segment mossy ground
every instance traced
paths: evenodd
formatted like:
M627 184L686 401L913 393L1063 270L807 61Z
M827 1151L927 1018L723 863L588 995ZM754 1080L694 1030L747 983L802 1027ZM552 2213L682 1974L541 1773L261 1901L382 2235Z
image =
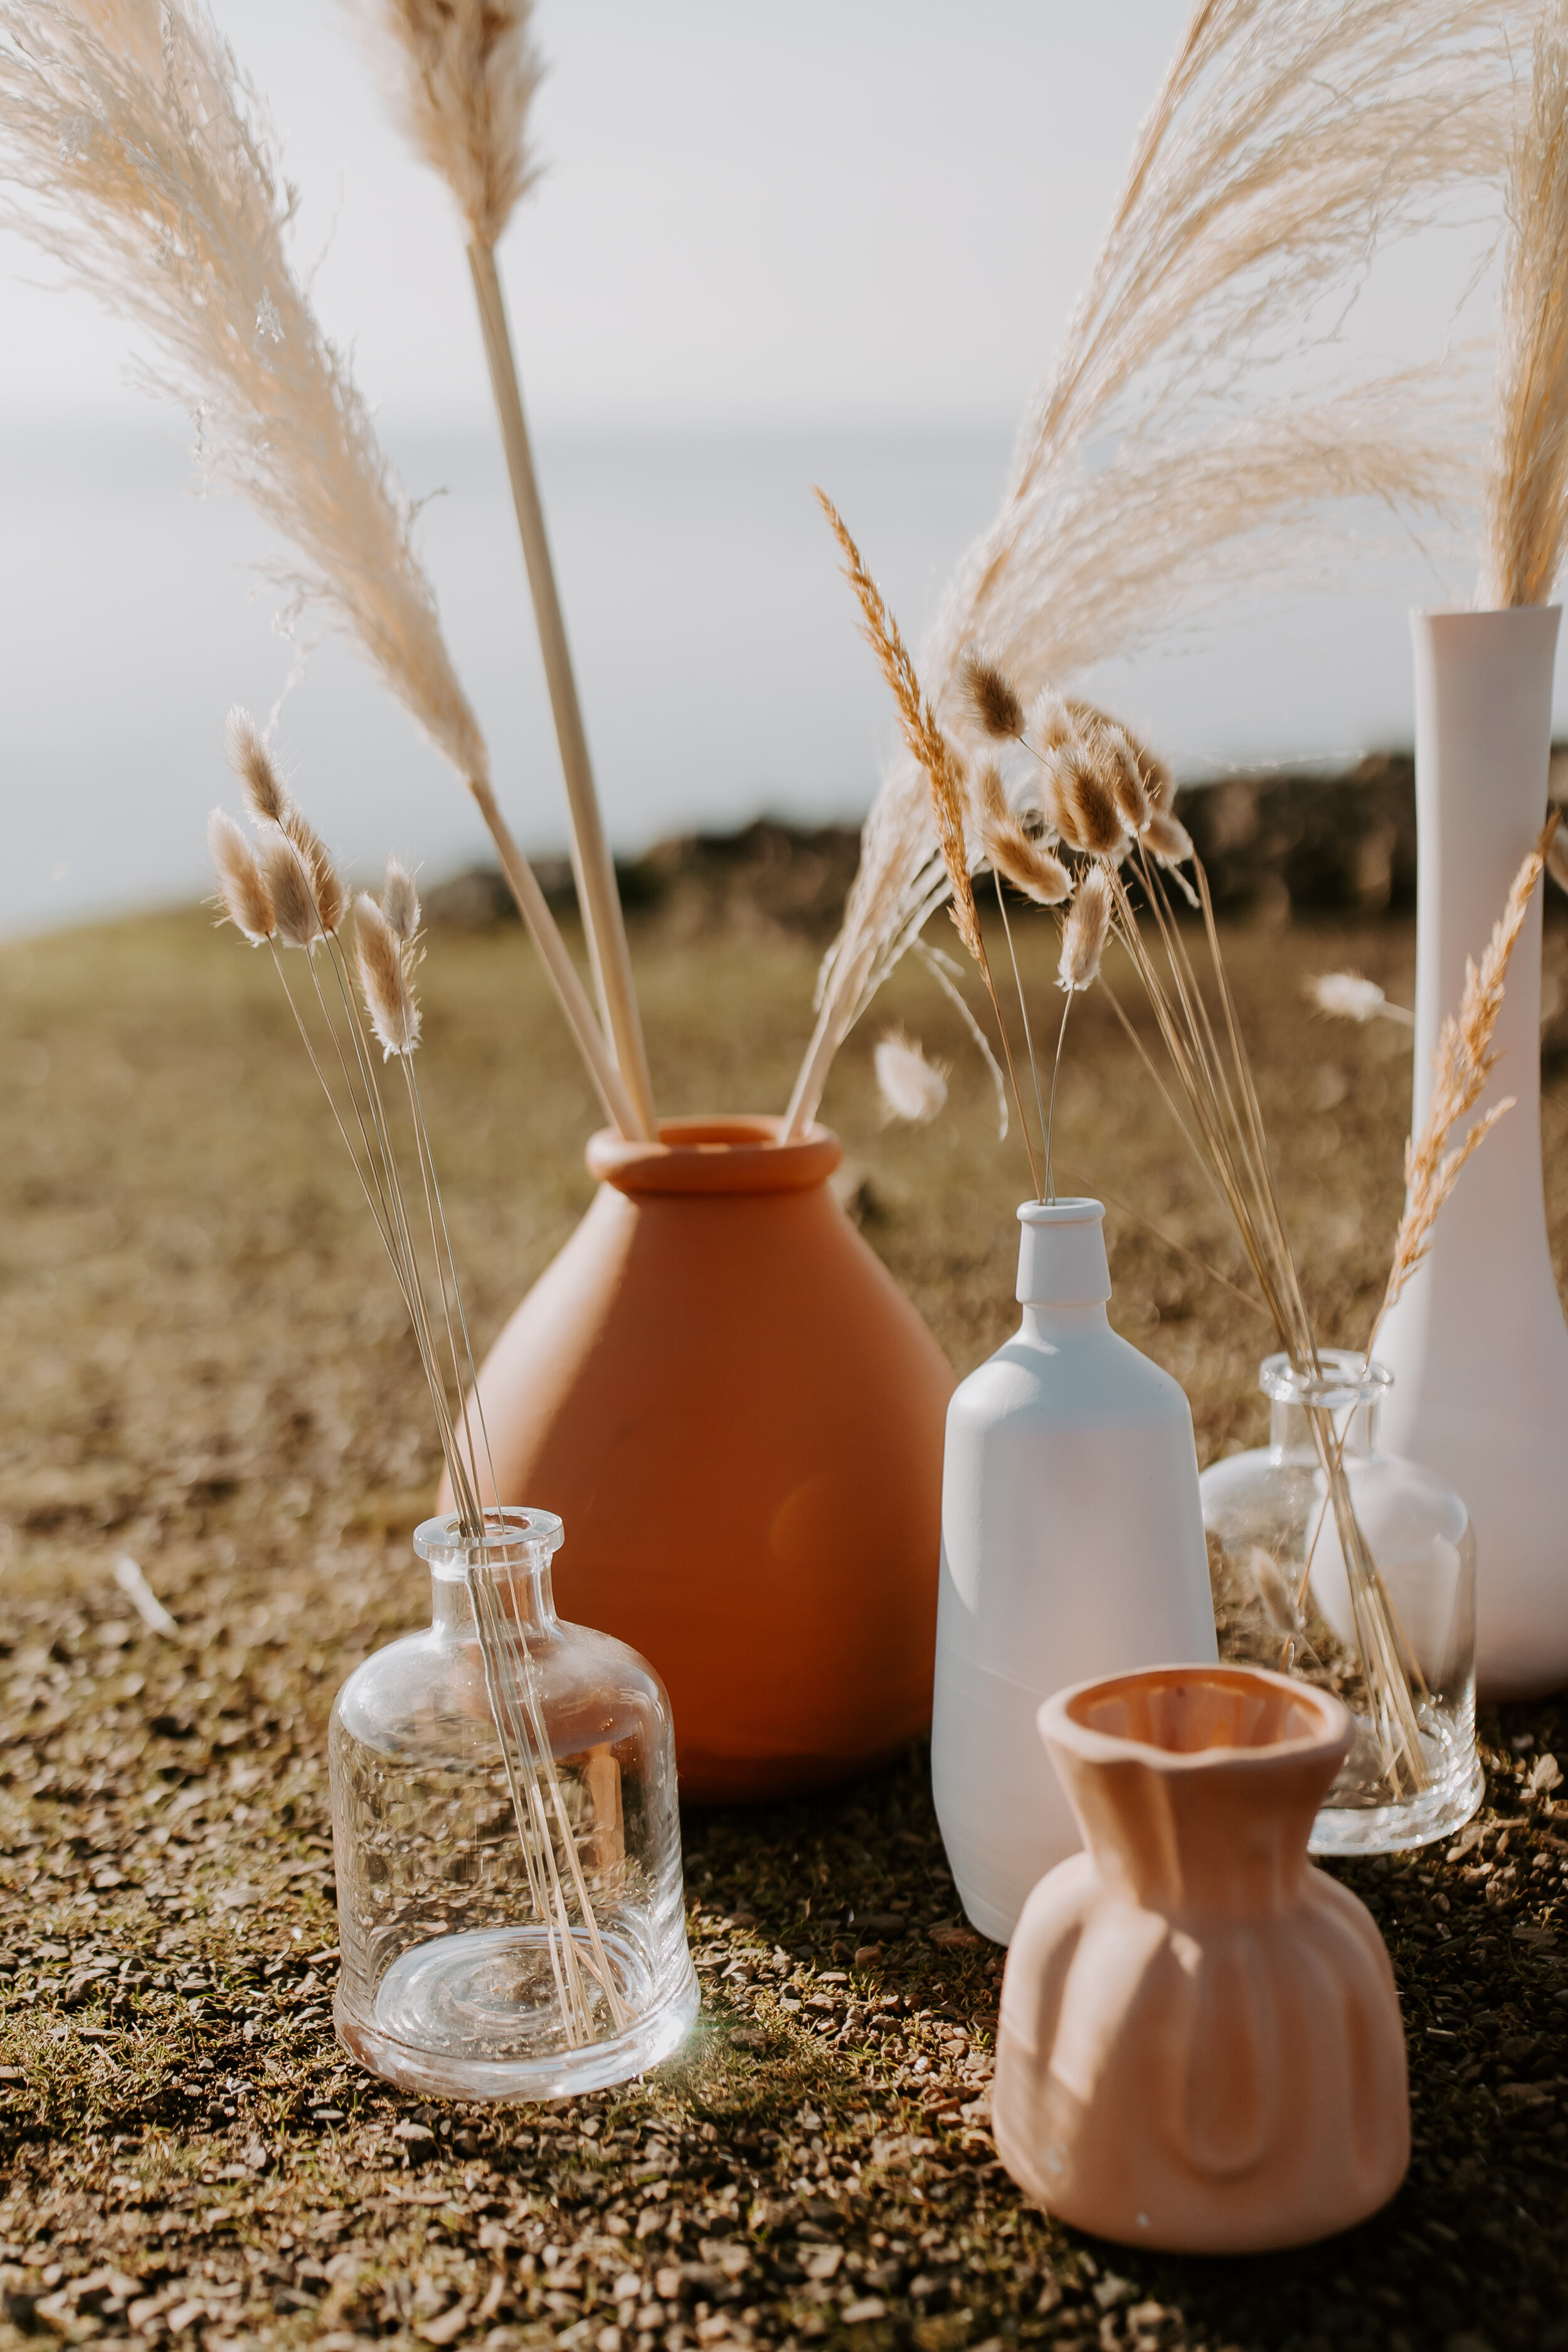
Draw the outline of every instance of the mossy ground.
M395 1296L267 963L192 913L0 949L0 2339L236 2345L545 2344L622 2352L745 2341L945 2351L967 2344L1550 2352L1568 2346L1568 1938L1557 1946L1568 1824L1527 1776L1568 1734L1555 1701L1487 1717L1489 1803L1479 1844L1346 1870L1389 1938L1409 2029L1416 2145L1409 2182L1386 2214L1331 2245L1265 2260L1184 2263L1085 2242L1025 2206L993 2157L984 2106L1000 1964L958 1924L921 1756L812 1804L686 1819L690 1925L705 1990L702 2027L683 2060L635 2088L551 2111L418 2107L356 2072L331 2038L334 1945L322 1740L332 1689L366 1650L420 1619L426 1596L405 1540L435 1483L429 1426ZM583 1211L592 1101L518 933L437 933L426 971L425 1083L472 1318L486 1340ZM989 1084L944 1003L910 971L841 1059L825 1110L847 1141L846 1198L962 1371L1008 1328L1021 1156L996 1145ZM1394 1027L1326 1028L1303 1007L1302 974L1353 961L1407 999L1414 942L1404 924L1235 929L1230 950L1300 1254L1325 1339L1364 1335L1399 1205L1409 1041ZM1187 1384L1205 1456L1261 1433L1255 1374L1268 1329L1127 1213L1132 1210L1234 1277L1237 1248L1108 1013L1091 999L1074 1011L1058 1118L1063 1173L1109 1195L1118 1323ZM696 931L661 918L637 941L660 1101L668 1110L778 1106L806 1031L814 950L763 920ZM897 1018L954 1064L951 1110L926 1131L880 1129L868 1070L874 1035ZM1568 1242L1568 1079L1550 1063L1544 1125L1554 1238ZM132 1557L179 1622L175 1638L147 1632L113 1575ZM1045 931L1028 943L1036 1007L1050 1003Z

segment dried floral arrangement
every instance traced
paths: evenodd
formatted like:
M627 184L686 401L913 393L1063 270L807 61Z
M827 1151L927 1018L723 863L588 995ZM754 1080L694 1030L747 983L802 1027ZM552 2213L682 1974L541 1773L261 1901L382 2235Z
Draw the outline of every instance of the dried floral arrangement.
M969 646L957 665L963 714L983 748L967 758L936 719L893 618L842 519L824 499L867 636L893 695L900 731L928 789L947 872L952 919L981 977L1001 1043L1037 1196L1054 1198L1051 1144L1057 1078L1074 994L1099 983L1235 1227L1281 1349L1304 1382L1323 1379L1318 1340L1279 1207L1257 1087L1225 966L1207 878L1188 835L1169 812L1170 771L1106 713L1044 689L1028 709L1005 666ZM1380 1324L1427 1250L1436 1218L1469 1158L1512 1104L1510 1097L1471 1120L1498 1058L1492 1045L1510 957L1558 826L1555 812L1514 880L1480 964L1468 963L1461 1007L1445 1022L1435 1056L1436 1085L1426 1127L1406 1147L1407 1199L1384 1297L1364 1346L1367 1360ZM1428 1782L1418 1710L1426 1685L1359 1520L1331 1404L1308 1402L1307 1412L1345 1567L1364 1700L1390 1797L1415 1794ZM1032 1073L1042 1148L1037 1155L978 914L963 817L970 807L1005 922L1004 878L1034 904L1061 911L1058 981L1065 998L1045 1108L1017 957L1011 958L1024 1055ZM1114 940L1152 1010L1164 1064L1160 1067L1102 971ZM1024 793L1011 794L991 752L1016 746L1032 763ZM1181 899L1202 918L1203 970L1187 944ZM1309 1559L1296 1608L1305 1604Z
M1443 372L1323 383L1296 398L1259 396L1277 364L1302 349L1303 320L1320 305L1328 343L1377 246L1419 224L1455 185L1500 175L1512 131L1511 66L1522 0L1196 0L1059 354L1025 423L1001 515L961 570L925 662L937 713L950 713L963 645L983 637L1033 692L1141 637L1173 608L1280 563L1282 540L1333 498L1373 497L1404 511L1441 509L1462 473ZM447 184L461 216L558 737L596 1011L497 803L484 740L446 647L404 498L343 359L322 334L285 242L294 208L262 106L197 0L0 0L0 173L19 193L4 215L107 305L146 329L162 358L149 383L194 406L207 478L238 489L296 548L301 567L287 582L296 620L311 608L348 632L474 793L609 1118L629 1137L656 1133L653 1097L626 945L551 561L494 249L536 172L527 121L541 72L529 0L353 0L412 144ZM813 1118L837 1046L949 887L920 770L911 752L887 781L867 824L861 871L822 977L819 1019L785 1118L791 1135ZM926 950L926 968L952 994L948 960Z
M1142 128L1110 224L1058 352L1025 418L999 516L962 562L921 658L933 716L952 735L964 731L964 649L979 642L1004 665L1026 702L1144 639L1170 612L1265 573L1279 577L1311 542L1309 521L1329 500L1364 496L1403 513L1443 509L1467 487L1468 446L1444 370L1340 381L1325 392L1270 395L1267 386L1310 346L1308 313L1320 304L1332 337L1375 248L1422 223L1458 185L1500 182L1510 159L1516 112L1516 66L1536 11L1444 0L1413 10L1394 0L1305 0L1283 9L1255 0L1199 0ZM819 974L816 1025L791 1096L787 1133L813 1118L837 1049L952 887L922 769L907 743L873 803L842 926ZM971 868L983 860L977 802L962 812Z
M422 1028L415 978L420 958L419 901L413 876L389 860L380 901L363 892L353 901L353 959L342 937L351 898L323 843L289 793L258 730L238 709L230 714L226 745L252 820L254 838L221 808L212 812L207 833L224 915L252 945L269 949L308 1057L322 1087L402 1296L430 1395L462 1538L476 1547L505 1528L477 1385L476 1366L415 1062ZM465 1579L534 1914L544 1931L566 2042L575 2047L602 2033L589 1976L603 1994L612 2032L626 2023L624 2003L603 1946L543 1710L538 1673L524 1628L481 1565L470 1560ZM377 1066L377 1046L382 1065L398 1064L405 1112L404 1149ZM307 990L289 984L288 951L302 950ZM405 1187L403 1161L411 1150L416 1178Z
M197 0L0 0L0 175L17 191L0 214L108 308L145 331L161 359L144 381L193 411L204 478L237 492L294 547L300 569L279 573L293 624L312 611L347 635L462 779L475 800L607 1114L627 1135L647 1132L611 1039L586 994L552 912L497 803L485 740L456 673L416 545L413 510L384 454L345 358L324 336L288 247L296 194L284 180L262 103ZM531 80L521 68L481 89L514 117L518 142Z

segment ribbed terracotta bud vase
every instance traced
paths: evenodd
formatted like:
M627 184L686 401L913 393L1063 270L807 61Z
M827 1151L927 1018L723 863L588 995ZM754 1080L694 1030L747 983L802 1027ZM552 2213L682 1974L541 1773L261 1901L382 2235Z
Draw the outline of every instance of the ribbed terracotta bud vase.
M584 1219L502 1331L479 1375L500 1490L536 1496L570 1530L554 1571L562 1614L611 1632L650 1660L670 1693L682 1798L713 1801L773 1798L826 1785L886 1762L930 1722L939 1551L943 1419L953 1380L934 1339L828 1189L841 1146L824 1127L781 1145L773 1119L740 1118L663 1121L658 1145L595 1135L587 1154L601 1191Z
M1556 1690L1568 1677L1568 1343L1544 1222L1540 1116L1541 897L1539 890L1513 953L1494 1045L1501 1058L1480 1100L1480 1112L1510 1095L1516 1103L1469 1162L1436 1224L1430 1254L1378 1335L1375 1352L1394 1376L1384 1429L1389 1450L1423 1464L1462 1496L1477 1540L1477 1675L1483 1697ZM1519 866L1540 835L1546 811L1558 607L1412 614L1415 660L1418 913L1413 1131L1420 1132L1433 1093L1432 1055L1444 1018L1458 1013L1468 958L1481 959Z
M1404 2032L1388 1954L1364 1905L1307 1861L1311 1822L1351 1744L1351 1716L1332 1695L1258 1669L1164 1666L1082 1685L1045 1702L1038 1727L1079 1821L1087 1850L1051 1871L1029 1897L1010 1949L1003 1991L992 2116L1000 2157L1026 2193L1066 2221L1111 2241L1184 2252L1240 2253L1305 2243L1352 2226L1393 2197L1409 2163L1410 2132Z

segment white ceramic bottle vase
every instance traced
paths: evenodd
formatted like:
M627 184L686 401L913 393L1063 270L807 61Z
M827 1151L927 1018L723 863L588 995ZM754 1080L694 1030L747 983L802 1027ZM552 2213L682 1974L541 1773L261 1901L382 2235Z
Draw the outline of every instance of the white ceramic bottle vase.
M949 1861L967 1916L984 1936L1008 1942L1027 1895L1042 1875L1080 1846L1074 1818L1040 1745L1035 1719L1042 1700L1071 1683L1152 1664L1210 1663L1216 1650L1191 1412L1180 1385L1109 1328L1110 1286L1100 1202L1079 1199L1023 1205L1017 1297L1025 1310L1018 1332L958 1386L947 1415L932 1743L932 1792Z
M1477 1668L1482 1696L1507 1696L1555 1689L1568 1677L1568 1337L1552 1266L1543 1205L1539 1086L1541 898L1539 891L1513 954L1494 1043L1501 1056L1479 1107L1513 1096L1517 1101L1467 1167L1436 1225L1431 1252L1377 1337L1376 1353L1395 1376L1385 1420L1388 1449L1426 1465L1464 1497L1476 1534L1478 1586ZM1432 1054L1443 1018L1459 1009L1467 956L1480 959L1518 866L1537 839L1545 817L1558 607L1414 614L1418 826L1418 929L1413 1126L1419 1132L1433 1092Z

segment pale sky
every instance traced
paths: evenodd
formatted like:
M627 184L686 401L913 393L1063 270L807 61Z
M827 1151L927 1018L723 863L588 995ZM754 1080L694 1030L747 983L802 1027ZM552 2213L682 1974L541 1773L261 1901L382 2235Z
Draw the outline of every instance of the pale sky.
M531 402L544 426L1011 425L1049 354L1116 191L1134 131L1188 12L1186 0L541 0L535 16L550 70L533 118L547 176L515 218L502 250ZM394 439L411 427L483 421L488 399L460 242L447 194L391 130L358 37L338 0L216 0L216 18L269 103L303 200L300 253L313 257L338 221L317 290L328 331L356 345L358 376ZM45 274L26 248L0 238L0 411L130 413L140 398L119 386L123 337L81 296L50 297L17 281Z
M546 176L513 222L500 253L608 830L628 850L688 826L864 814L893 731L810 495L816 479L839 496L915 645L957 561L1001 497L1009 436L1062 334L1190 0L537 0L549 74L533 119ZM44 289L48 269L20 239L0 237L0 781L14 830L0 887L0 931L196 888L202 816L226 783L216 749L229 700L268 710L292 663L268 625L278 598L254 578L267 534L235 500L190 499L189 422L127 384L128 333L80 294ZM426 553L459 671L476 704L524 845L556 850L565 835L559 775L458 225L446 193L389 126L373 70L339 0L215 0L215 15L271 109L300 198L300 264L327 248L314 290L411 493L446 492L425 510ZM1179 614L1150 647L1090 681L1187 774L1279 757L1339 760L1411 738L1407 604L1463 601L1470 579L1438 580L1417 551L1374 573L1352 547L1313 598L1248 597L1196 637ZM352 651L329 640L286 709L281 738L334 845L362 866L391 845L437 871L489 853L476 819L437 758ZM1429 348L1448 317L1447 277L1421 246L1359 307L1354 326L1405 361ZM128 775L144 794L135 827L124 822Z

